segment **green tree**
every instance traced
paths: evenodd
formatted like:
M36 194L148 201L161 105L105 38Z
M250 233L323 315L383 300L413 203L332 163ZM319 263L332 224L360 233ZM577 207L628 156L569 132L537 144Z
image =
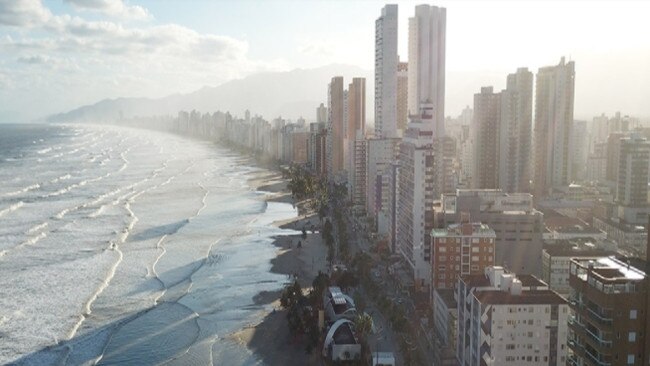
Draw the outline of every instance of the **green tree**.
M312 282L312 290L310 294L312 296L312 300L316 302L316 305L320 308L321 301L320 300L324 291L330 286L330 277L326 274L319 271L317 275ZM314 302L311 303L314 305Z
M356 316L354 320L355 329L357 334L361 339L365 341L367 339L367 335L371 332L373 326L373 322L372 318L369 314L365 313L361 313Z
M280 302L281 306L286 309L289 309L300 302L301 297L304 297L301 287L297 280L292 284L286 286L281 295Z

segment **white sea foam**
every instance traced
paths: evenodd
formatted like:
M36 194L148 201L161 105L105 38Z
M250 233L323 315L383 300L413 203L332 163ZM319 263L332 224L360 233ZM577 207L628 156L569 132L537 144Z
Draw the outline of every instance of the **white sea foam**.
M4 209L0 210L0 217L6 216L6 215L11 213L19 209L25 205L26 204L22 201L18 201L20 202L15 203Z
M17 191L7 193L3 196L7 197L10 197L18 195L37 189L41 187L41 185L37 183L38 184L33 184L21 189Z
M66 190L55 196L34 198L22 207L19 216L5 214L7 234L0 236L0 257L5 256L0 267L0 297L2 345L0 364L10 363L27 354L26 364L115 362L121 360L155 360L161 364L183 353L187 356L178 360L208 360L215 346L214 364L224 363L222 352L215 343L221 335L239 329L249 323L251 299L259 290L273 291L281 286L286 277L267 273L276 250L268 243L282 230L260 226L259 222L272 222L293 213L288 209L269 210L271 217L253 222L254 229L245 226L262 211L255 195L245 186L246 176L237 172L248 170L235 162L231 154L221 156L209 145L148 131L85 126L79 128L71 143L61 142L57 154L80 148L83 154L69 154L15 174L19 176L39 176L46 192ZM87 162L91 144L95 156L100 156L94 164ZM35 245L25 245L15 252L8 248L36 239ZM232 180L231 186L222 185L225 176ZM242 346L241 354L249 354Z

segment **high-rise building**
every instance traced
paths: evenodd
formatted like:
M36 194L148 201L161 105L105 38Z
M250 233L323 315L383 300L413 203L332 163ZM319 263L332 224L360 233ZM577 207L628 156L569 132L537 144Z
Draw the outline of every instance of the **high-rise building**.
M397 85L397 127L400 138L407 127L408 117L408 62L398 62Z
M353 207L356 212L360 214L365 213L366 207L366 201L368 186L367 187L368 181L367 177L368 171L367 163L368 161L368 140L364 139L357 139L353 141L354 160L352 181L350 185L352 189L351 195L352 197Z
M389 195L387 190L390 171L390 164L396 160L397 149L400 139L395 138L391 139L371 139L367 140L367 171L366 212L369 218L376 219L379 212L387 210ZM379 232L379 224L377 228Z
M458 276L484 273L486 267L494 265L495 251L495 241L496 235L494 231L486 225L475 222L465 222L458 224L453 224L441 229L432 229L431 234L431 258L432 286L438 289L452 289L457 284Z
M421 103L432 105L433 137L444 137L445 69L446 29L446 9L428 5L416 5L414 17L409 19L408 92L408 114L419 115Z
M569 337L568 344L572 353L569 357L569 365L647 365L650 361L650 292L648 284L647 262L642 260L623 261L613 257L595 258L575 258L570 261L569 282L571 289L569 301L574 314L569 321Z
M335 179L339 177L344 168L344 140L345 136L344 115L344 107L345 99L344 92L343 77L338 76L333 78L328 86L328 117L327 122L328 126L327 145L327 173L330 178Z
M648 203L648 189L650 154L650 142L638 134L633 134L629 137L620 139L620 148L618 170L618 177L615 200L618 205L618 215L619 219L627 223L635 225L642 225L646 224L646 219L650 211L650 206Z
M572 178L571 176L572 181L584 181L586 177L586 167L588 148L588 138L587 140L588 133L586 121L575 120L572 125L570 143L571 164Z
M567 355L567 320L569 316L569 308L566 300L553 291L543 282L532 276L510 274L501 267L488 267L484 274L463 276L458 281L457 291L458 311L458 327L457 358L461 366L506 365L551 365L555 366L566 365Z
M535 124L534 136L535 142L534 195L537 200L548 195L553 187L567 186L570 182L571 176L570 132L573 121L574 99L575 65L573 61L565 62L564 56L558 65L540 68L537 74L536 83Z
M627 134L622 132L611 132L607 138L607 149L606 178L607 181L614 184L618 181L618 169L620 161L620 153L621 139L627 136Z
M327 162L326 155L327 133L326 122L310 123L309 156L309 165L314 173L321 177L326 177L326 171Z
M345 160L344 167L348 174L347 179L350 188L351 198L354 198L354 193L356 189L357 181L355 180L357 167L356 145L356 141L365 139L365 124L366 118L365 111L366 99L365 78L353 78L352 83L350 83L347 92L346 115L345 121L346 123L344 143L344 156ZM363 189L363 196L358 198L365 200L365 189ZM359 204L364 207L363 200ZM365 186L365 180L361 183Z
M295 164L304 165L308 163L309 156L308 155L308 148L310 137L310 133L305 131L294 131L291 135L291 146L292 150L291 157L291 163Z
M609 133L609 119L604 113L600 116L594 117L592 121L592 129L591 133L592 141L592 148L595 143L604 142L606 141Z
M532 130L532 107L533 85L533 74L526 68L519 68L516 73L507 75L507 88L501 92L500 120L498 144L499 148L499 182L498 187L507 192L530 192L530 171L532 144L531 134Z
M398 6L395 4L388 4L381 10L381 15L375 23L375 137L380 138L391 138L398 137L397 126L397 109L398 75Z
M432 135L433 117L433 105L424 105L419 116L411 116L411 120L399 148L399 169L396 211L396 248L410 266L414 276L414 282L417 289L426 289L430 283L430 232L433 227L433 201L441 194L438 189L442 186L436 183L435 172L436 168Z
M328 116L327 111L327 106L326 108L322 102L318 108L317 107L316 118L316 122L319 123L326 123L327 121Z
M474 151L473 155L474 165L474 171L472 175L472 187L476 189L494 189L498 188L499 168L499 127L501 112L501 96L499 93L495 94L492 87L481 87L481 93L474 95L474 102L473 125L471 130L474 135Z
M650 158L650 142L636 133L629 137L620 139L620 148L618 170L618 179L616 193L616 200L620 205L635 207L644 207L648 205L648 165Z

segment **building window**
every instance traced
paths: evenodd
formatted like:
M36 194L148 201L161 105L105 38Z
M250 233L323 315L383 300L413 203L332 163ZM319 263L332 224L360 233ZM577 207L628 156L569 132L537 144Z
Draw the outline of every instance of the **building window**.
M629 365L633 365L635 362L635 355L631 354L628 354L627 359L627 364Z
M474 253L478 253L480 248L478 247L472 247L472 252Z
M630 310L630 319L637 319L637 310L633 309L634 310Z
M439 247L438 251L442 253L445 253L446 251L446 247Z
M631 342L635 342L636 340L636 332L629 332L628 337L628 341Z

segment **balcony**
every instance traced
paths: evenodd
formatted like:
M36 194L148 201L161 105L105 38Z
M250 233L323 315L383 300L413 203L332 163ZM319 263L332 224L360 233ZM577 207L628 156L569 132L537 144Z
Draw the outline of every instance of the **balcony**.
M613 320L609 315L603 314L599 311L596 310L589 306L586 307L591 318L595 320L597 322L601 324L611 326Z
M589 362L592 364L599 366L611 366L611 362L608 361L600 358L601 357L592 354L590 350L585 350L585 355Z
M593 341L598 345L601 347L606 348L611 348L612 346L612 342L611 340L607 340L598 335L593 332L588 328L584 328L585 330L585 334Z

